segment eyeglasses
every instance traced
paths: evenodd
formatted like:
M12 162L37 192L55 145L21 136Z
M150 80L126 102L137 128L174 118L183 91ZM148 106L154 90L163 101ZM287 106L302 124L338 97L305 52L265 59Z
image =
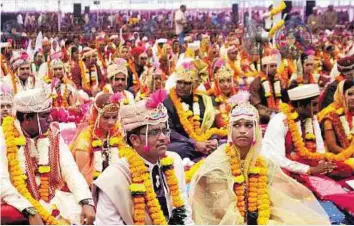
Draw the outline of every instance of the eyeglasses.
M170 135L171 131L170 129L166 128L162 129L157 129L149 130L147 134L149 135L147 136L153 136L155 137L161 135L162 132L165 136L166 136ZM145 132L141 132L140 135L144 135L146 134Z

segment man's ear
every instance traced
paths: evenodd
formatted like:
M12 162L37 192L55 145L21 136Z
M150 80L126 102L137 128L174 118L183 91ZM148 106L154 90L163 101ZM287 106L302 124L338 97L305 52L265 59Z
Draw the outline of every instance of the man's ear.
M133 134L131 135L130 135L129 139L130 141L133 146L140 146L141 142L139 135Z

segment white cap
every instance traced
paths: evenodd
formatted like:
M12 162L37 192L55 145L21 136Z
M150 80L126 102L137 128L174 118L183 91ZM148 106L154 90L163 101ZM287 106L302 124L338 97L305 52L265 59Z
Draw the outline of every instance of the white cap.
M190 36L186 36L184 39L184 41L192 41L192 37Z
M157 40L157 43L167 43L168 40L163 38L161 38Z
M194 51L199 49L200 47L200 41L196 41L192 43L189 43L188 45L188 49L190 49Z
M39 88L31 89L17 93L14 98L14 103L16 111L24 113L38 113L47 111L51 109L52 101L52 99L50 95L50 87L45 85L41 88Z
M305 99L318 96L320 95L320 90L318 84L305 84L307 85L302 85L297 87L290 90L288 90L289 99L292 101Z
M0 48L6 48L11 47L11 43L9 42L1 42L0 44Z

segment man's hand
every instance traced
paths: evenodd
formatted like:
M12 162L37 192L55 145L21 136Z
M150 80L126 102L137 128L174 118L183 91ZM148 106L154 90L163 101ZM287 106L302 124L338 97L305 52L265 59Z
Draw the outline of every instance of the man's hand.
M85 204L85 205L82 206L82 210L80 219L80 223L83 225L93 225L93 223L95 219L95 213L94 208L90 205Z
M204 154L208 154L207 145L209 144L206 142L196 142L195 147L196 147L196 151L200 152Z
M325 174L330 172L337 167L336 166L334 163L328 162L320 161L318 165L314 167L310 167L310 175L312 175Z
M216 149L218 145L218 141L216 139L212 139L214 140L207 141L207 148L209 153L210 153Z
M44 225L44 223L39 215L40 214L35 214L37 215L31 216L28 218L30 226L31 225Z

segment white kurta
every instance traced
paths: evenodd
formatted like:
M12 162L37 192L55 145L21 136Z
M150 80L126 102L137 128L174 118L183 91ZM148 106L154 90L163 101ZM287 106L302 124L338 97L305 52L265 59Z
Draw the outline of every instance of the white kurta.
M29 76L24 85L16 75L15 74L17 81L16 85L17 91L18 92L23 91L36 88L41 88L45 85L46 85L42 80L36 79L34 83L34 77ZM13 84L11 76L6 76L1 80L4 82L14 91L13 88L14 87Z
M288 127L285 123L286 117L282 112L272 117L267 127L267 130L264 137L262 145L263 145L261 153L268 158L272 159L275 163L288 170L295 173L305 174L309 171L310 166L291 160L286 157L285 138L288 131ZM322 153L326 151L324 146L324 142L321 133L320 127L318 121L314 119L314 130L316 138L317 152ZM297 124L301 132L300 122L297 123Z
M78 203L82 200L92 198L92 195L84 178L80 172L76 163L69 149L69 148L60 135L59 148L59 156L61 176L68 186L71 193L56 190L55 195L50 201L49 203L39 200L42 205L51 213L54 204L60 212L60 216L72 223L80 224L81 207ZM8 164L6 154L6 146L4 145L5 141L3 133L0 133L0 139L1 163L1 175L1 182L7 186L5 187L1 187L2 200L21 211L25 208L30 206L28 201L19 194L16 189L11 183L9 179ZM40 163L45 161L49 161L48 156L50 143L49 138L42 138L37 141L37 149L33 139L30 139L31 145L31 151L30 155L34 157L38 156L38 162ZM24 149L22 146L18 151L18 157L22 169L25 173L26 168L25 163ZM37 175L36 181L39 186L40 180Z
M112 198L107 194L100 189L95 188L98 190L98 197L96 197L97 202L96 205L96 225L122 225L129 222L124 222L120 214L116 208L117 204L113 203ZM174 159L174 165L176 176L178 179L180 189L182 197L184 201L187 212L187 217L185 220L185 225L194 225L194 221L192 219L192 211L188 202L188 198L185 187L184 167L180 158L176 153L167 152L168 156L173 157ZM166 198L168 210L171 216L173 206L169 197L168 188L165 185L163 186L165 194L168 194ZM145 164L147 164L150 174L151 179L152 177L152 170L155 165L148 162L149 161L144 160ZM117 164L121 164L128 165L128 161L124 158L119 160ZM114 167L114 165L108 167ZM105 174L106 170L105 172L101 175ZM112 181L108 183L113 183Z
M126 90L123 91L125 95L129 101L129 104L134 104L135 103L135 99L133 94L130 92Z
M28 207L32 207L31 203L18 192L16 188L12 185L9 174L8 169L8 163L6 153L6 147L3 138L4 137L2 128L1 126L0 133L1 140L0 145L0 171L1 185L0 190L1 198L1 202L8 203L21 212L26 208Z

